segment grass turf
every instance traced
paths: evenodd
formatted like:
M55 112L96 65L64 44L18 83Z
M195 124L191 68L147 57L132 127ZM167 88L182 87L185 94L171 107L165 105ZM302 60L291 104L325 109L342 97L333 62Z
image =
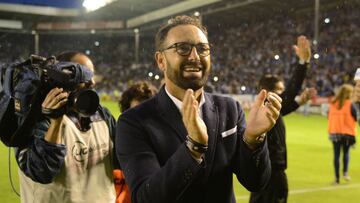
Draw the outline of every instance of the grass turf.
M360 153L358 148L351 149L350 154L350 169L349 173L352 179L349 183L342 180L340 185L332 186L331 183L334 179L334 175L332 161L332 147L330 142L327 137L327 121L325 117L315 115L305 116L298 114L292 114L284 117L287 129L288 163L287 175L288 175L290 193L288 203L343 203L356 203L360 202ZM4 145L0 144L0 203L6 203L21 202L12 190L10 185L8 171L8 149ZM236 196L237 202L248 202L249 192L244 189L238 182L234 175L234 189ZM17 191L18 189L17 165L13 157L13 151L11 155L12 169L12 175ZM116 102L103 102L102 104L109 108L117 120L119 112Z

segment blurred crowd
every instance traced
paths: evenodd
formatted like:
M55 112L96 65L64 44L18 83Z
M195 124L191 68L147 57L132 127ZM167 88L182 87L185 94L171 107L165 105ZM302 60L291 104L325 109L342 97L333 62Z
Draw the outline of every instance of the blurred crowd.
M313 14L307 15L298 15L294 17L282 15L273 16L270 20L260 22L256 21L245 23L241 26L228 29L223 32L216 33L211 36L211 41L214 42L213 67L213 75L219 78L218 82L210 81L209 85L217 92L234 94L249 93L253 93L257 92L256 83L263 74L267 73L276 74L287 80L295 66L293 64L297 62L292 46L296 41L296 36L300 34L313 38ZM360 63L360 44L356 43L360 38L359 32L360 26L358 7L341 7L322 14L320 18L320 23L319 42L317 45L317 50L313 50L313 54L318 54L318 60L313 57L311 69L308 73L308 78L304 85L318 88L319 96L328 96L334 93L332 91L342 84L348 82L352 82L352 78L357 67Z
M313 54L319 54L311 59L312 66L304 85L316 87L320 96L328 96L333 94L333 90L344 83L351 82L356 68L360 67L360 31L359 10L360 6L353 5L333 8L325 12L321 12L319 26L319 42L314 42L314 16L312 10L294 15L277 14L265 20L256 19L245 21L238 26L229 27L225 29L220 29L209 27L209 38L212 45L212 54L213 70L206 87L207 91L228 94L255 94L257 90L257 82L262 75L266 73L277 74L286 81L298 61L291 46L296 43L296 37L302 34L313 40ZM154 54L154 40L151 34L144 35L140 33L139 52L139 59L135 60L135 35L131 35L90 33L86 35L41 34L39 38L40 55L45 56L55 55L65 50L79 50L89 55L95 63L97 79L97 91L112 94L121 92L134 82L140 80L146 80L152 82L155 86L159 86L163 77L157 69L153 58ZM0 64L8 63L26 59L34 50L34 36L27 34L0 33Z

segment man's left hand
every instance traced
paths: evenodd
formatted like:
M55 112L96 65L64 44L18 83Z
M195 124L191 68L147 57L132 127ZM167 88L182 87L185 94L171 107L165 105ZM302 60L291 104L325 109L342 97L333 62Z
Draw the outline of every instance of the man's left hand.
M306 88L300 95L298 101L297 101L300 106L304 104L308 101L313 98L317 95L317 90L315 88L311 87L312 88Z
M258 95L255 101L250 110L248 118L247 126L244 134L244 138L247 144L254 145L249 148L255 148L257 144L258 137L262 135L269 130L275 125L276 121L280 114L281 105L282 99L276 94L271 92L267 93L264 89Z

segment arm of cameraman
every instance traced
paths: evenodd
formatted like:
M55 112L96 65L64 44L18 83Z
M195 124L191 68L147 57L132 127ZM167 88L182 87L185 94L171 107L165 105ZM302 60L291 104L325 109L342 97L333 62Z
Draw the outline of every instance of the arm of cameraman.
M36 124L34 131L33 129L34 138L28 146L20 148L16 148L15 151L16 159L20 169L26 176L30 178L34 181L44 184L51 183L52 181L57 175L59 173L64 161L66 153L66 149L65 145L59 144L54 144L47 142L44 138L46 132L48 132L49 126L49 122L44 118Z
M34 139L27 147L21 148L16 150L16 157L19 166L26 176L30 177L33 181L45 184L46 183L50 183L58 174L63 164L66 153L66 149L65 145L60 144L61 142L60 125L61 127L62 115L58 118L51 118L50 121L43 116L41 118L37 123L33 131ZM53 88L47 95L42 104L42 108L53 109L58 109L67 103L68 92L64 92L62 88Z
M60 117L55 119L50 119L50 124L49 128L45 134L44 140L45 140L50 143L55 144L60 144L61 142L60 129L61 123L63 116Z

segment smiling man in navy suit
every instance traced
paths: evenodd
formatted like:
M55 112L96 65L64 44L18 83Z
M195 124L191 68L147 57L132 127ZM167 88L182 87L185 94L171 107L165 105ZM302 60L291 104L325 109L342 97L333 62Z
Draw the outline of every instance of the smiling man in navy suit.
M263 188L269 179L271 169L265 133L272 128L278 118L281 107L281 98L274 94L261 91L249 113L247 125L245 123L245 115L239 104L230 98L206 93L203 89L211 70L210 54L211 48L208 41L206 28L201 25L197 19L186 16L177 16L169 21L159 29L155 39L156 49L155 58L158 66L164 74L165 84L156 96L136 107L125 112L120 116L117 124L116 147L116 154L131 190L133 203L161 203L182 202L231 203L236 202L233 190L233 173L237 176L238 181L250 191L257 191Z

